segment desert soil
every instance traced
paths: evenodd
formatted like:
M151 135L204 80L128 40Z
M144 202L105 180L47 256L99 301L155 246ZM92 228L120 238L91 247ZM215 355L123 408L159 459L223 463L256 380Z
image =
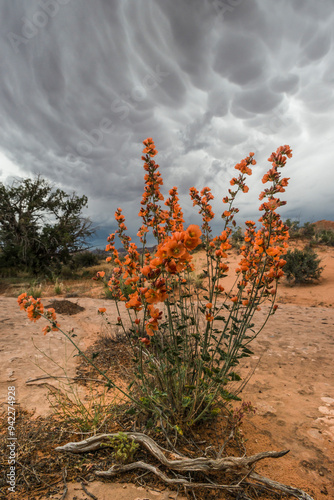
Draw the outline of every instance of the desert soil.
M258 472L270 478L305 490L316 500L334 498L334 257L334 249L319 246L316 250L321 259L324 271L318 283L292 287L284 281L280 287L278 298L278 308L252 346L254 354L244 362L242 369L244 375L254 372L241 395L244 401L251 401L256 408L256 414L247 418L243 427L248 454L268 450L290 450L289 454L275 461L265 461L257 467ZM73 358L73 349L59 332L53 332L44 337L41 332L42 324L29 322L25 314L19 310L15 297L7 290L0 297L0 405L6 410L8 386L16 386L16 403L21 407L44 417L52 413L47 397L48 389L44 379L38 378L48 375L64 376L64 368L69 377L75 377L78 358ZM58 314L59 321L65 330L75 329L77 343L84 350L96 341L99 336L107 334L101 317L97 313L98 307L106 307L111 319L116 313L111 302L102 297L101 289L95 287L90 296L88 290L80 297L67 299L85 308L73 315ZM161 484L160 491L129 484L93 481L88 486L88 491L100 500L113 499L126 500L163 499L176 498L176 492L168 490ZM65 499L85 499L89 498L78 483L72 483ZM196 256L196 267L199 272L205 257L199 252ZM239 257L232 252L229 258L230 268L234 269ZM43 302L46 306L53 300L63 300L64 297L43 296ZM46 498L62 499L61 489L58 495ZM259 323L265 313L263 309L258 316ZM57 385L53 379L48 379L48 384Z

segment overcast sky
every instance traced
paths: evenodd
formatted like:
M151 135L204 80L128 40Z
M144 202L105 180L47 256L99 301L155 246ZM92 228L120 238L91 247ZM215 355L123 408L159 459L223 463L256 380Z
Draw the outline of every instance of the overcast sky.
M239 195L240 225L247 218L258 219L258 194L263 188L261 178L269 166L267 158L279 145L290 144L294 157L288 161L284 175L292 178L286 196L288 203L282 211L284 218L291 217L303 222L334 218L334 163L333 159L334 105L334 0L1 0L1 41L0 47L1 67L0 102L2 124L0 138L0 182L9 183L15 177L34 177L37 173L68 191L89 197L88 214L99 227L98 243L103 244L106 237L115 227L113 213L118 206L122 206L131 234L136 233L141 223L137 216L143 187L142 142L148 136L153 137L159 154L156 158L164 181L164 195L174 185L178 186L187 222L197 222L197 216L188 195L190 187L211 187L215 196L214 210L217 214L217 231L223 206L221 200L226 194L235 164L254 150L257 160L248 195Z

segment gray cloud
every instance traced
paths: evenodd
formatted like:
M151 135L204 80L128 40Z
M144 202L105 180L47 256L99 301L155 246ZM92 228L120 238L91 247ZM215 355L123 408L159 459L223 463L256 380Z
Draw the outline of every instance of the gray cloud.
M39 173L64 188L88 194L90 213L96 222L107 227L117 206L123 204L129 215L131 232L141 224L135 220L138 209L136 202L142 192L141 141L152 135L159 151L158 161L165 179L164 190L179 184L187 215L191 218L191 205L187 195L190 184L211 185L222 191L235 164L252 149L264 163L272 150L290 141L296 152L291 162L291 177L298 178L297 188L292 187L286 214L301 212L309 217L334 218L330 203L324 205L323 200L331 196L329 183L316 185L313 176L326 178L333 131L333 37L334 17L331 0L298 0L281 2L253 0L222 2L210 0L148 0L145 4L128 0L80 0L32 0L28 2L0 0L2 26L0 104L2 123L0 149L18 166L23 177ZM311 142L318 154L306 178L302 176ZM263 188L256 184L267 167L263 163L254 172L254 179L250 182L254 190ZM241 219L257 211L242 201ZM317 210L309 212L306 198L318 199ZM12 175L7 167L2 167L1 181ZM225 192L219 192L216 199L221 199ZM256 203L256 194L250 199Z
M299 78L296 74L291 73L289 74L279 75L275 75L270 81L270 88L275 92L281 93L285 92L286 93L291 94L295 93L298 88Z
M254 35L244 33L236 32L232 29L225 29L220 40L215 49L215 57L213 65L215 71L232 82L241 86L254 83L254 81L261 81L267 72L266 64L267 54L267 49L261 40Z

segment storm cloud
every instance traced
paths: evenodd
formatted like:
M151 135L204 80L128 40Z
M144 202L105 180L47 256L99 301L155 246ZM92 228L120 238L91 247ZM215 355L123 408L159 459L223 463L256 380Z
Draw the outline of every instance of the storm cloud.
M145 1L121 0L32 0L28 2L0 0L2 41L0 45L1 65L0 106L2 121L0 149L9 161L0 162L1 182L10 182L13 174L25 177L40 174L64 189L87 195L89 199L89 216L107 232L114 227L113 214L118 206L123 206L130 231L134 235L140 223L136 218L143 186L141 160L142 141L149 136L153 137L159 152L158 159L164 181L164 194L174 185L178 185L188 222L196 221L188 194L189 187L212 186L215 197L214 210L222 212L221 199L226 193L233 166L253 150L259 162L250 181L251 194L240 201L240 222L248 217L258 218L257 206L262 174L267 170L266 159L280 144L291 144L294 154L286 170L286 176L291 177L284 216L309 221L334 218L332 195L334 172L332 167L334 43L334 13L332 0L283 0L279 2L254 0L149 0Z

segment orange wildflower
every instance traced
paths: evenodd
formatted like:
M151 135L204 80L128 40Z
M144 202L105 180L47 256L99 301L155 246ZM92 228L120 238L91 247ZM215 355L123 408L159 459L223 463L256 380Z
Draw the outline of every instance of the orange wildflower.
M43 335L45 335L51 331L51 327L48 325L42 328Z
M184 244L187 249L188 250L192 250L194 249L200 244L201 240L197 238L192 238L190 237L186 234L184 242Z
M186 230L186 232L189 236L191 238L200 238L200 237L202 233L198 225L197 225L191 224L193 225L189 225L189 226Z
M212 322L214 320L214 316L209 312L207 313L206 314L206 319L208 322Z
M220 270L224 272L228 271L229 270L229 266L227 264L220 262L219 265Z
M144 344L147 346L151 345L150 344L150 340L146 337L139 337L139 340Z
M166 245L167 255L168 257L179 258L183 256L186 250L182 242L179 242L175 240L170 240Z
M134 293L129 295L130 299L127 301L125 305L127 309L133 309L136 311L140 311L142 308L143 307L138 292L134 292Z
M167 261L165 265L166 270L171 274L177 274L181 272L184 269L185 265L182 261L177 262L173 259L171 259Z
M160 296L157 290L151 289L149 289L144 295L145 299L148 304L153 304L159 302L160 302Z

